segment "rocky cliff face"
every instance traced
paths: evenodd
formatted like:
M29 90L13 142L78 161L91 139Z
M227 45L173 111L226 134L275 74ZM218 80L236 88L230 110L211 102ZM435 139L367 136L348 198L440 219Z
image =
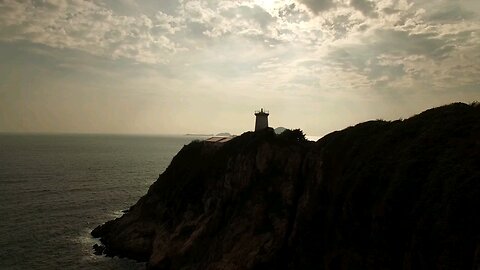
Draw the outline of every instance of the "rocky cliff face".
M372 121L329 134L316 143L305 141L300 131L288 131L276 136L271 128L261 132L246 133L222 145L194 142L184 147L173 160L169 167L150 188L148 192L122 217L99 226L91 234L100 237L107 255L118 255L147 261L150 269L436 269L480 269L480 107L461 104L454 104L427 111L404 121Z

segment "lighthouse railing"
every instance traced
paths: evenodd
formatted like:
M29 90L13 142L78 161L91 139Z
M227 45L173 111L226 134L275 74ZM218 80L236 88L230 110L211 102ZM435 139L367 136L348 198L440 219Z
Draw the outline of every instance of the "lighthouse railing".
M265 114L269 114L269 111L265 110L257 110L253 113L257 114L261 114L264 113Z

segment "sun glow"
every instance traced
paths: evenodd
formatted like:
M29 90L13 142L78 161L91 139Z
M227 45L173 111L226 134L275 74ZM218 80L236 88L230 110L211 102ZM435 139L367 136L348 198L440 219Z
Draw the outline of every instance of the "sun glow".
M273 11L276 5L279 1L277 0L255 0L255 3L263 8L268 11Z

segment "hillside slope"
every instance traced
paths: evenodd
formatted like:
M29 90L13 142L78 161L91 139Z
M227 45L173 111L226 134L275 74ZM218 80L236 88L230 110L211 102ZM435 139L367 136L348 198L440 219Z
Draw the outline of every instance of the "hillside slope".
M91 234L100 237L107 255L118 255L147 261L150 269L427 269L479 269L480 262L480 107L458 103L429 110L406 120L393 122L371 121L329 134L315 143L304 140L301 131L288 131L276 136L271 128L260 132L248 132L222 145L194 141L180 151L167 169L136 204L122 217L99 226Z

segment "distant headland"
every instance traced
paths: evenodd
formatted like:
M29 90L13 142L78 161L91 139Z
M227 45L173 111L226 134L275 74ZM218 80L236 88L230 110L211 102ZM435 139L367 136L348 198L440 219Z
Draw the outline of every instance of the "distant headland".
M185 134L185 136L200 137L204 137L213 136L213 134L201 134L191 133L187 133L189 134Z

